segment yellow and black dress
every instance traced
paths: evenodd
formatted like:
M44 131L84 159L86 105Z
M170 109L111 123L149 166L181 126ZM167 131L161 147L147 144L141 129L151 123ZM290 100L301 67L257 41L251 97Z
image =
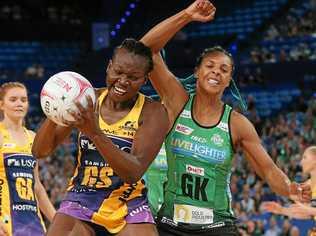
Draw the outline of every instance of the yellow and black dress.
M27 144L20 146L13 140L8 131L2 123L0 123L0 132L3 138L3 143L1 148L0 146L0 220L5 224L10 236L36 236L45 235L45 226L41 216L35 194L34 187L35 181L34 174L34 170L36 166L36 160L32 155L31 150L33 142L33 138L29 131L25 128L24 129L28 139Z
M148 205L147 192L144 181L140 180L133 184L127 184L117 175L98 151L92 141L87 138L84 134L79 134L78 143L78 154L75 172L70 182L67 194L58 212L69 215L81 220L95 224L112 233L117 233L128 223L154 223L151 211ZM99 124L104 134L108 136L117 147L126 152L130 152L135 134L138 128L138 122L145 100L145 95L139 94L138 98L130 112L124 118L113 124L109 125L99 116ZM99 108L107 94L107 90L98 98Z

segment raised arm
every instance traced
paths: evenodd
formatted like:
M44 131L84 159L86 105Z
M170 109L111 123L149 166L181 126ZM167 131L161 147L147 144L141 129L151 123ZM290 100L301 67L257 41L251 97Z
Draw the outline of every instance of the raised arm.
M172 127L174 122L188 100L189 95L181 83L177 79L173 73L169 71L160 54L161 53L153 54L154 69L151 73L149 78L153 86L159 95L161 99L162 103L163 103L167 110L169 121L169 131Z
M171 128L175 120L188 99L188 94L181 84L176 78L174 74L168 69L161 57L159 52L172 37L182 28L190 22L195 21L205 22L213 19L215 12L215 7L207 0L197 0L188 7L175 15L168 18L160 23L148 32L141 40L145 44L151 48L154 54L153 56L154 62L154 70L151 72L150 79L155 89L158 93L168 113L169 123L169 129Z
M174 35L185 26L189 23L193 21L207 22L214 18L216 9L208 0L197 0L185 9L163 21L150 30L141 40L143 43L152 49L153 53L159 52Z

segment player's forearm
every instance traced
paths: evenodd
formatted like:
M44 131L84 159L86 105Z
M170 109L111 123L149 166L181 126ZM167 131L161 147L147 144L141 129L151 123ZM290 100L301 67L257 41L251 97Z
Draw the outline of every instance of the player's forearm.
M100 133L90 137L97 149L105 160L111 167L117 175L121 178L127 183L134 183L138 181L142 176L144 171L141 164L136 157L128 153L117 148L108 137L101 133Z
M244 149L244 154L250 164L255 171L258 176L262 179L264 179L265 178L264 171L260 165L255 158L252 158L250 154L245 150Z
M54 207L49 198L45 189L41 183L36 183L35 185L35 189L36 197L38 201L40 209L44 214L51 223L56 212L55 208Z
M56 124L52 121L47 118L38 130L34 139L34 141L32 147L32 152L35 157L39 159L42 158L49 156L55 149L57 145L63 141L69 134L71 132L71 128L67 128L67 127L57 130L58 125Z
M54 133L56 129L57 125L48 119L46 119L43 124L42 124L38 130L34 139L32 150L33 155L37 158L42 158L48 156L52 151L54 147L55 137Z
M306 209L306 213L311 216L314 216L315 218L316 214L316 208L311 206L307 206Z
M282 207L282 208L278 214L287 216L292 218L299 219L310 219L310 215L307 213L296 213L292 211L294 210L290 210L292 209L286 207Z
M168 18L157 25L148 32L141 40L144 44L150 47L153 52L154 53L159 52L176 33L186 25L191 22L191 16L185 12L185 10L182 11L173 16Z
M272 190L274 192L279 195L289 197L290 193L290 185L291 183L287 176L275 165L273 165L265 171L265 179L268 184Z

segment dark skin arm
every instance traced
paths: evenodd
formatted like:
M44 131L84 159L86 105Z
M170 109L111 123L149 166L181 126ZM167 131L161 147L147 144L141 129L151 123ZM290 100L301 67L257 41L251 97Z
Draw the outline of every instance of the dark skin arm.
M258 174L267 182L272 190L278 194L285 196L290 196L290 181L286 175L277 167L263 147L260 139L255 129L249 120L245 117L239 113L233 111L231 118L231 123L233 139L235 135L234 144L237 140L237 143L243 150L246 154L247 159L255 170L259 172Z
M48 118L46 118L46 119L40 127L36 134L32 148L32 152L35 157L39 159L44 158L48 156L53 153L57 146L63 142L70 134L72 130L72 127L66 127L60 126L56 124ZM95 90L96 97L99 97L100 95L106 88L97 88L93 89Z
M171 129L178 115L188 100L189 96L185 89L180 82L176 78L174 74L168 69L161 57L160 53L158 53L153 55L154 66L154 70L150 73L150 80L153 86L159 95L168 113L169 123L169 129Z
M158 153L166 135L168 127L168 119L167 114L164 108L160 103L147 100L145 103L141 116L141 122L134 138L131 153L124 152L115 146L112 142L100 129L98 122L98 117L94 112L92 101L90 97L88 98L88 106L86 109L78 103L76 104L80 112L80 115L73 113L73 115L76 121L68 124L72 125L87 136L93 142L97 149L106 161L121 178L128 183L135 183L141 178L148 167Z
M250 154L245 151L244 150L244 154L247 160L254 169L257 175L262 179L264 179L264 174L262 170L260 168L260 164L259 166L255 158L251 158Z
M185 9L174 15L166 19L151 29L141 40L144 44L151 48L153 53L159 52L172 37L185 26L191 22L195 21L204 22L210 21L214 18L216 9L208 0L197 0Z
M188 94L181 84L167 67L161 57L159 52L174 35L181 29L189 23L195 21L204 22L212 20L214 17L216 9L208 0L197 0L185 9L174 15L166 19L151 29L141 40L146 45L151 48L153 54L154 66L154 70L151 72L150 79L155 89L158 93L163 103L167 110L170 124L169 125L169 130L188 99Z
M56 124L48 118L45 119L45 120L38 130L34 139L34 140L32 148L32 152L35 157L39 159L44 158L50 155L60 143L61 143L70 135L72 128L70 127L66 127L60 126Z
M254 127L248 119L244 116L237 112L233 112L231 118L231 122L233 141L235 146L239 145L243 150L246 155L247 159L258 175L265 180L273 191L278 194L285 196L290 197L294 200L299 200L308 201L310 198L310 186L304 185L299 185L295 183L291 183L287 176L278 168L264 148L261 143L261 141Z

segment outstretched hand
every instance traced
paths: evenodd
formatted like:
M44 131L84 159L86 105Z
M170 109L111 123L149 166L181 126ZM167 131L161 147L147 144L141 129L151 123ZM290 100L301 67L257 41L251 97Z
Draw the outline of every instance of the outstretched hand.
M291 183L290 188L290 199L297 202L302 202L309 203L311 199L312 193L310 184L306 183L299 184L297 183Z
M293 218L300 219L308 219L312 215L310 211L310 207L298 202L297 202L294 204L292 204L288 207L282 207L279 203L275 202L271 201L273 202L263 202L261 205L261 209L270 212L274 214L285 215Z
M261 204L261 208L262 210L270 212L276 214L282 214L282 210L283 208L278 202L272 201L266 201Z
M304 204L299 202L297 202L295 203L290 206L295 212L300 213L305 213L305 214L309 212L309 210L310 206Z
M215 15L216 9L214 6L210 1L206 0L197 0L184 10L192 19L192 21L196 21L205 22L213 20Z

